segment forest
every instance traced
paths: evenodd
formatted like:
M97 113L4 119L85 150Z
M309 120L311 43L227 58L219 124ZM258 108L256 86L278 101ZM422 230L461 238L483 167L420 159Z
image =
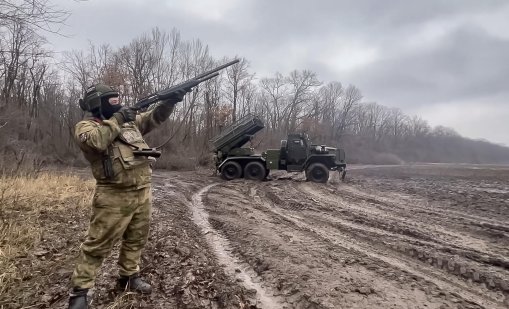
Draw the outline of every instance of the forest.
M280 140L292 132L307 132L314 143L336 146L346 149L348 163L395 164L418 162L505 163L509 161L509 148L482 140L474 140L460 136L454 129L443 126L432 127L418 115L407 115L398 109L363 100L362 90L346 81L322 81L316 72L308 70L298 70L259 77L250 67L250 61L241 55L226 55L220 58L213 57L207 44L198 38L183 38L176 27L169 29L152 28L116 49L106 42L90 42L88 49L56 53L48 47L47 33L59 33L69 13L51 5L48 1L4 1L0 2L0 145L0 163L3 169L18 169L25 165L36 168L49 164L83 165L84 161L73 138L74 125L84 116L77 103L87 87L99 81L120 90L122 103L129 106L148 94L191 78L211 68L235 58L241 59L239 63L223 71L222 75L201 85L188 94L161 130L151 133L148 141L153 147L169 140L163 149L164 156L159 160L157 167L172 169L191 169L211 162L209 139L233 122L248 113L254 113L263 119L266 127L249 145L260 152L268 148L278 148Z

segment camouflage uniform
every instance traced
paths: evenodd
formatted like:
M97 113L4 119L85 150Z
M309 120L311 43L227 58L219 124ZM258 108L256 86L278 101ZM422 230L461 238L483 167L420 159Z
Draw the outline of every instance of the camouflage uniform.
M151 171L150 160L144 156L134 156L133 151L134 147L148 148L142 136L161 124L171 114L174 104L158 104L153 110L136 115L136 121L120 125L114 117L107 120L99 120L89 115L75 126L75 136L86 159L90 162L93 175L96 180L96 187L92 207L92 214L87 237L81 247L81 253L72 277L72 283L75 288L91 288L94 284L95 277L103 259L109 255L113 246L118 240L122 239L118 263L120 276L131 276L139 271L141 252L148 238L149 224L151 213ZM103 164L104 160L110 158L113 176L107 177Z

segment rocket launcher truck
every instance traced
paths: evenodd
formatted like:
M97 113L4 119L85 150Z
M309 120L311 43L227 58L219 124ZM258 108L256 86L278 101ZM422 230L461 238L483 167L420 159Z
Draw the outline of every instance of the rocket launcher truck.
M225 180L232 180L238 178L243 178L262 181L268 176L271 170L284 170L288 172L305 172L306 179L313 182L326 183L329 178L329 171L338 171L342 180L344 180L346 173L345 153L343 149L335 148L322 145L315 145L311 143L306 133L295 133L289 134L286 140L281 140L280 149L269 149L261 154L255 154L253 148L243 147L258 132L264 128L264 124L257 116L248 114L231 125L211 140L215 157L216 169Z

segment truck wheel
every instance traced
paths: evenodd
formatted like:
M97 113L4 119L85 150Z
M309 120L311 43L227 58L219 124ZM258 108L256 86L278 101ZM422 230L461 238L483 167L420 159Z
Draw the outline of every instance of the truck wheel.
M247 179L253 180L257 180L261 181L261 180L265 179L267 173L266 172L266 168L262 163L257 161L252 161L254 162L250 162L245 166L244 171L244 177Z
M328 181L329 175L329 171L327 167L324 164L320 163L312 163L306 170L306 176L307 180L314 182L321 183L325 183Z
M242 171L240 164L234 161L230 161L230 162L225 163L221 169L221 174L224 179L228 180L232 180L241 177Z

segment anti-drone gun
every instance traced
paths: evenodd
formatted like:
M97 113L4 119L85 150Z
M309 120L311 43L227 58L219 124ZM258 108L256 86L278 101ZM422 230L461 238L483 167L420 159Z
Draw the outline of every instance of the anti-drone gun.
M184 90L188 92L194 87L219 75L219 71L239 62L241 60L237 59L205 72L181 83L153 93L139 100L131 109L138 111L148 107L156 102L174 97L177 92ZM143 156L160 157L161 153L157 148L148 148L144 149L137 149L133 150L134 155Z
M139 100L131 109L138 111L151 105L161 100L172 98L177 91L183 90L190 91L194 87L201 83L213 78L219 75L219 71L232 65L239 62L241 60L237 59L217 67L204 73L198 75L192 78L177 85L172 86L168 88L155 92Z

